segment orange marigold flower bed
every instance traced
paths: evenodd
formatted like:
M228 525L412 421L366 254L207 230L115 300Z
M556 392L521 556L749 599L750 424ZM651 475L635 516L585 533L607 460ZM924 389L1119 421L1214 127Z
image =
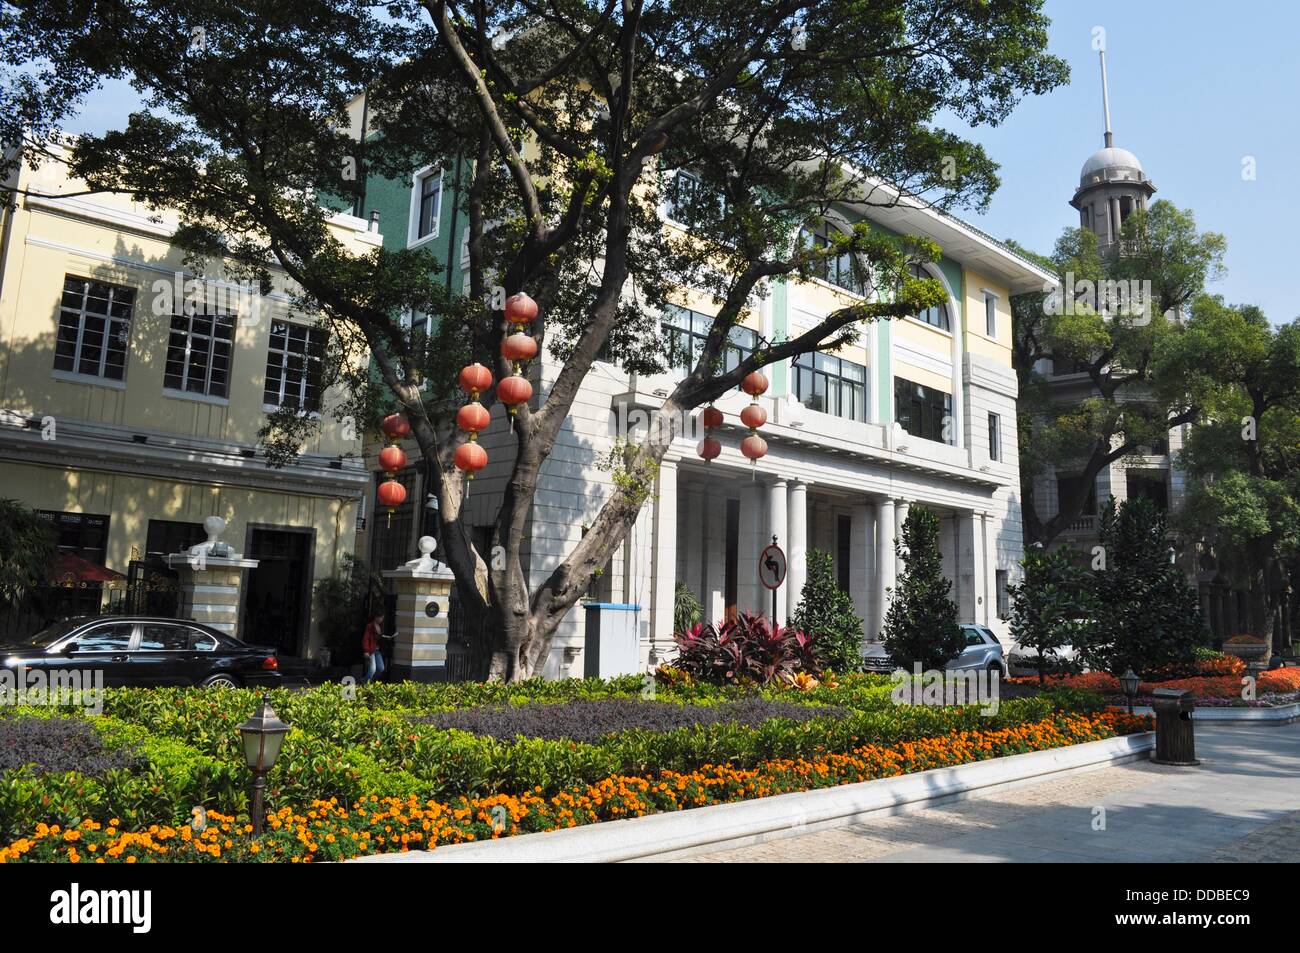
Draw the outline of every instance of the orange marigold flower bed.
M892 745L865 745L846 753L828 753L815 758L769 760L749 769L709 764L689 773L666 771L648 777L614 776L546 798L537 793L459 799L449 802L370 797L346 807L335 799L313 802L304 813L285 807L268 816L264 836L254 839L246 822L210 811L204 829L156 824L140 831L126 832L88 820L71 830L41 823L32 834L0 848L0 861L86 862L249 861L287 862L336 861L373 853L431 849L441 845L541 831L866 781L992 758L1078 744L1151 729L1151 719L1107 711L1093 715L1060 714L1044 720L995 730L959 732Z

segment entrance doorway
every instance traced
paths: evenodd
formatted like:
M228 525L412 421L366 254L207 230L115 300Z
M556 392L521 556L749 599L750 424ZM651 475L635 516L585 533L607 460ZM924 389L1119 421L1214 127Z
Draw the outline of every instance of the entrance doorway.
M310 609L310 558L314 533L309 530L254 529L250 530L249 557L259 561L259 566L249 571L244 600L244 616L238 637L252 644L275 646L281 655L300 656L305 645Z

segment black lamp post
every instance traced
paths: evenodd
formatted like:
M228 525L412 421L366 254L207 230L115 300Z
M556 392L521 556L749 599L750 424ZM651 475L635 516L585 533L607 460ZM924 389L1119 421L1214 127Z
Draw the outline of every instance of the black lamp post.
M1134 707L1134 698L1138 691L1140 683L1140 677L1129 667L1119 679L1120 685L1128 700L1128 713L1132 716Z
M267 776L273 767L290 726L282 721L270 706L268 696L264 695L258 709L250 719L238 727L247 765L254 775L253 798L250 812L255 836L263 833L264 813L264 794Z

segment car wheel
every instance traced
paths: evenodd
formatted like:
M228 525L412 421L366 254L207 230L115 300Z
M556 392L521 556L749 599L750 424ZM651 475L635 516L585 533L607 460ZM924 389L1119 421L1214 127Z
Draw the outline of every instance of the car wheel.
M231 675L222 673L209 676L200 683L200 687L238 688L240 684L237 678Z

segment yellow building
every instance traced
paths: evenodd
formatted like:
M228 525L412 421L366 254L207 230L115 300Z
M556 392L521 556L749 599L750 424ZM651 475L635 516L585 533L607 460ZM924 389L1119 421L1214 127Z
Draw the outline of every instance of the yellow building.
M7 184L22 192L4 215L0 255L0 492L48 515L58 530L62 567L98 566L125 577L101 598L107 603L123 596L128 581L167 580L161 557L203 539L202 520L214 514L228 521L223 540L259 563L244 582L238 629L244 640L278 646L284 655L312 655L320 642L312 616L312 583L335 573L352 548L367 475L358 457L360 442L327 412L334 394L318 392L323 331L290 308L291 285L278 273L267 295L226 280L217 261L203 275L190 272L169 239L180 220L117 195L90 194L56 162L18 168ZM257 434L269 411L286 404L324 415L323 426L295 463L271 469L257 449ZM346 246L364 252L382 241L361 219L339 214L330 223Z

